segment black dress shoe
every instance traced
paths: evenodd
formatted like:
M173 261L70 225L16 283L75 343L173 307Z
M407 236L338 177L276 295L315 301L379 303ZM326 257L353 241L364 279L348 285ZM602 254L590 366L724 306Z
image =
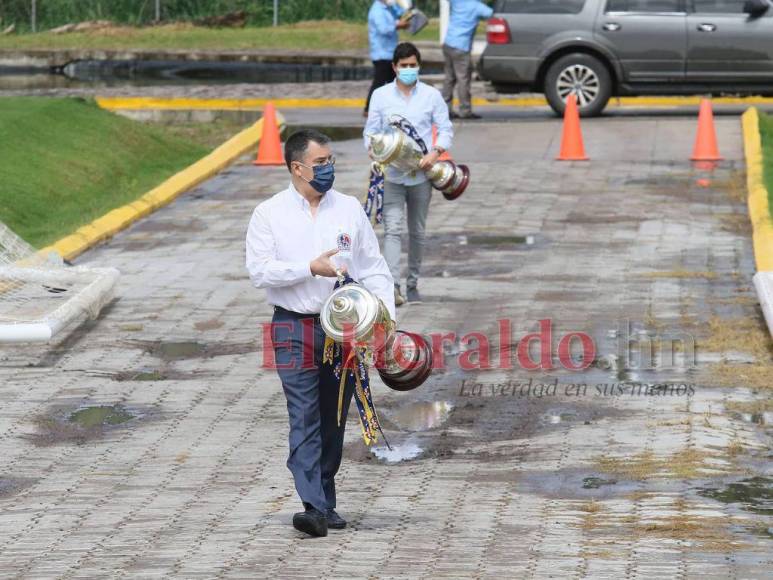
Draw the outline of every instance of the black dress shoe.
M450 112L449 113L449 119L454 120L452 119L457 119L459 118L459 114L453 111L452 111Z
M478 120L482 118L481 116L475 113L470 113L468 114L459 116L459 119L466 120Z
M294 528L309 535L317 537L322 537L327 536L328 528L328 522L324 513L314 508L307 508L306 512L299 512L294 514L293 521Z
M327 522L328 528L333 529L344 529L348 523L334 510L330 508L327 512Z

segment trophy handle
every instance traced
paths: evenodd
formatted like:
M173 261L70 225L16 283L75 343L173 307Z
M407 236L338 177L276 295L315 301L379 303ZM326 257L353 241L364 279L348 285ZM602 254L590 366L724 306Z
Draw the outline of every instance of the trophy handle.
M340 285L344 285L345 281L345 276L342 269L337 267L336 271L337 279Z

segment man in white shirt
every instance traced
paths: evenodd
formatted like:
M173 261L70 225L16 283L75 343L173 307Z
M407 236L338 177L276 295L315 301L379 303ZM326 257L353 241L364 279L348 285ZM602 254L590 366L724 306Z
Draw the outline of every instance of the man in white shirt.
M350 385L345 391L340 427L337 420L339 381L334 377L332 365L321 364L325 337L319 318L321 307L334 288L338 269L342 270L382 299L394 321L395 313L392 278L369 220L358 200L332 189L335 173L329 138L316 130L301 130L290 136L285 145L285 160L291 175L290 186L256 207L250 222L246 239L246 266L253 284L258 288L266 288L268 301L274 308L272 335L276 365L286 398L290 424L288 465L305 510L294 515L293 525L299 530L314 536L326 536L328 528L341 529L347 524L336 512L335 477L341 462L346 416L353 390Z
M410 121L429 150L421 161L421 169L431 167L452 144L453 128L449 118L448 108L441 94L437 89L419 81L420 53L414 45L408 42L397 45L392 60L396 80L374 91L371 99L368 117L364 131L365 147L369 147L369 135L381 132L387 127L393 115L399 115ZM425 228L432 191L432 185L423 171L416 171L409 174L400 173L395 168L387 168L384 181L383 218L385 230L384 254L395 283L395 301L399 305L405 301L400 290L400 262L402 235L404 229L406 204L409 235L407 294L407 302L420 302L418 282L425 243ZM437 127L437 140L434 147L432 141L432 125Z

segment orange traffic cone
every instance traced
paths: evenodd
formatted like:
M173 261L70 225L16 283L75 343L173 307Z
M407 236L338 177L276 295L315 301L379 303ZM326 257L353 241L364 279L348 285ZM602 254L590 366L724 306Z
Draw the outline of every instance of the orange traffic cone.
M280 166L285 164L283 156L280 135L276 117L275 108L273 102L268 102L265 106L263 114L263 129L258 151L257 157L253 164L260 166Z
M718 161L723 159L719 153L711 103L709 99L701 99L699 112L698 127L694 148L691 160L696 161Z
M576 102L576 95L571 94L567 100L564 116L563 131L561 147L557 160L572 161L580 161L589 159L586 155L584 147L580 123L579 113Z
M437 138L437 127L434 125L432 125L432 147L436 146ZM449 151L445 151L440 155L439 160L443 161L448 160L452 160L452 158L448 152Z

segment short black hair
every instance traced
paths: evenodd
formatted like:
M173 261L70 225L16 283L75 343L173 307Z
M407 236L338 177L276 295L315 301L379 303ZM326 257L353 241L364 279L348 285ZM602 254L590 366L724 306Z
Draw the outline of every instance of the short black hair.
M301 161L305 155L309 142L314 142L320 145L326 145L331 141L329 137L320 131L313 129L302 129L293 133L286 141L284 154L287 167L290 171L292 161Z
M398 44L393 54L392 64L396 65L400 60L414 56L416 57L420 65L421 63L421 55L417 47L413 44L409 42L405 42Z

